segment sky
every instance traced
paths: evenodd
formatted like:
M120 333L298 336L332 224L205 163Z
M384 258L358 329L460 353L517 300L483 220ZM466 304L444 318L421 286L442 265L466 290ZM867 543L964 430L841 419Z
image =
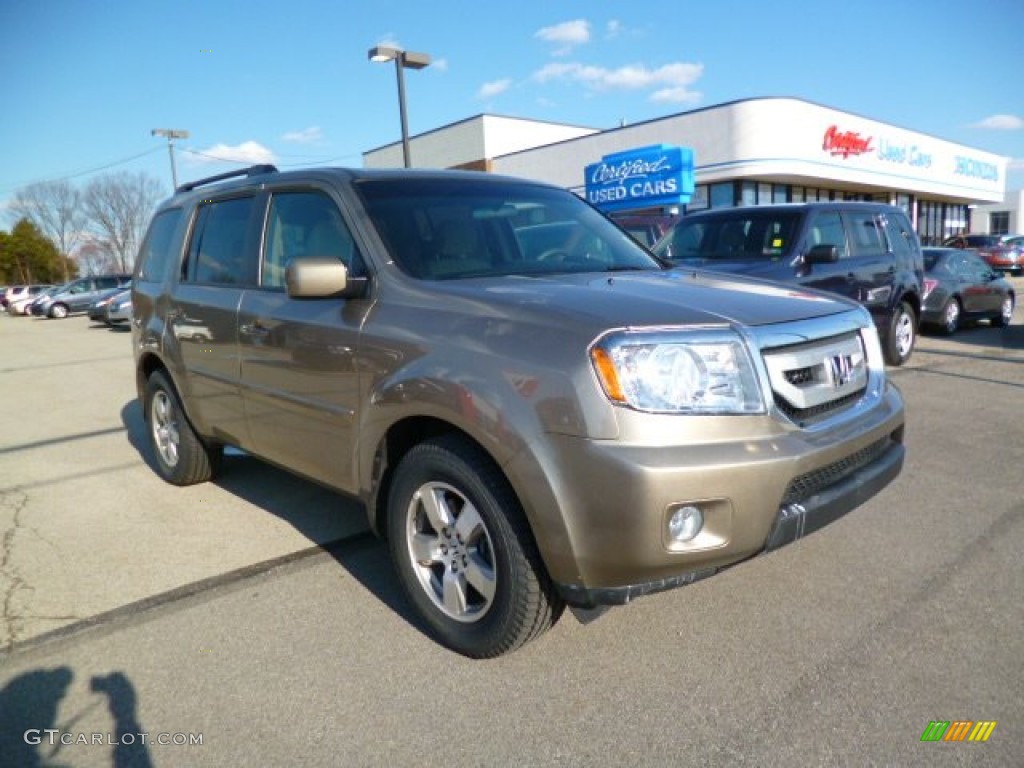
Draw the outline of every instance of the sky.
M275 0L0 0L0 229L13 225L3 209L17 189L34 182L67 179L82 186L102 173L144 171L172 191L167 139L151 135L153 129L187 130L191 136L174 144L178 183L259 162L272 162L282 169L326 165L361 166L363 152L401 140L395 66L367 61L368 49L382 44L431 55L427 69L404 71L409 128L412 135L484 113L605 129L750 97L795 97L1011 158L1007 190L1024 188L1024 0L860 0L820 2L732 0L487 2L483 0Z

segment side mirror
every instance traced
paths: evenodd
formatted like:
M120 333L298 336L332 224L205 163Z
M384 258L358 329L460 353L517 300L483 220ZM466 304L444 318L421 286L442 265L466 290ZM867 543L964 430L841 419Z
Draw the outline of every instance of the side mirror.
M804 261L807 264L824 263L833 263L838 261L838 249L835 245L827 244L820 244L812 247L804 256Z
M363 295L367 285L367 278L350 276L346 265L338 259L330 257L302 257L289 260L285 270L285 282L288 295L293 298L355 298Z

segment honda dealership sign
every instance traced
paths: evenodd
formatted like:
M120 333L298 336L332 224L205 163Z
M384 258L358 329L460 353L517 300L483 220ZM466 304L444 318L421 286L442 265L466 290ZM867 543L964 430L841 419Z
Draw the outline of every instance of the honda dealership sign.
M655 145L604 156L600 162L587 166L585 172L586 200L605 211L617 211L652 207L681 205L688 202L694 190L694 158L692 149L666 145Z

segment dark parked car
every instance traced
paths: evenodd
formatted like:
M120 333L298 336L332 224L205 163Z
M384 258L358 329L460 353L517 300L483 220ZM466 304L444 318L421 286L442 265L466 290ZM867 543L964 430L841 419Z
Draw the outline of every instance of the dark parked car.
M43 301L35 302L32 306L32 314L52 318L63 318L72 313L87 311L91 303L104 292L112 289L128 286L132 276L123 274L121 275L105 275L84 277L68 282L61 290L48 294Z
M919 239L904 211L896 207L877 203L854 202L776 204L772 205L720 209L687 215L656 245L653 252L675 265L741 274L807 286L836 293L859 302L871 312L881 338L886 362L897 367L908 360L913 350L920 315L923 286L923 263Z
M119 287L114 287L98 293L95 299L90 304L87 310L87 314L90 320L97 323L108 323L107 309L110 302L119 295L127 291L130 292L130 281L126 285Z
M974 251L985 260L990 267L1009 273L1016 274L1024 274L1024 245L1011 239L1007 239L1000 235L984 234L962 234L946 239L943 243L944 247L956 248Z
M950 248L925 248L924 253L925 267L923 323L936 327L948 334L954 333L967 321L989 319L996 326L1006 326L1011 322L1015 305L1015 292L1011 284L974 252Z

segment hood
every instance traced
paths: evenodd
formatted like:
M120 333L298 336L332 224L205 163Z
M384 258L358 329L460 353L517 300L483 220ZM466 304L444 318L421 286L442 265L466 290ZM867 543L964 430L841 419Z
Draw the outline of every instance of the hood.
M699 270L674 269L662 271L643 271L480 278L433 283L432 288L439 292L472 300L476 311L486 308L503 316L557 324L587 324L591 331L620 327L698 325L725 325L758 326L831 315L849 311L858 305L836 296L799 287Z
M699 269L732 274L739 274L747 276L773 280L790 280L793 275L793 270L789 267L787 262L780 259L768 259L761 257L738 259L709 259L697 258L673 260L672 265L679 269Z

